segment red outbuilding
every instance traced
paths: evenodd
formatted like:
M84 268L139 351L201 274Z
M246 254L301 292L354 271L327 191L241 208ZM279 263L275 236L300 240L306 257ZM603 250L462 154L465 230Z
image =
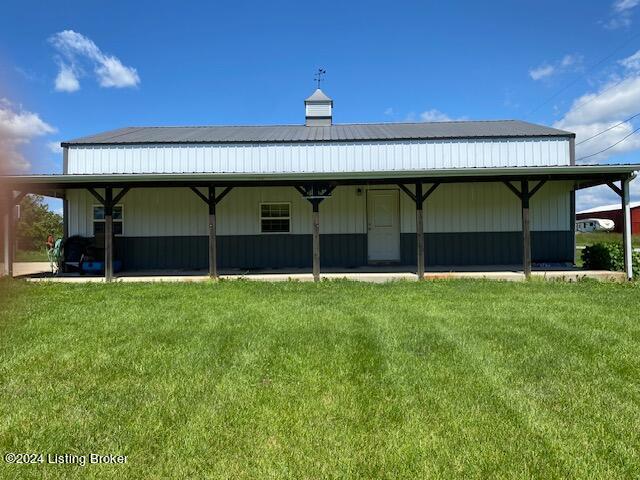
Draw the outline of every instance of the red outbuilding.
M620 233L623 231L623 224L622 209L620 203L616 204L601 206L581 211L576 213L576 220L581 220L589 218L595 218L610 219L615 222L615 226L614 231ZM635 235L640 235L640 202L630 202L631 212L631 232Z

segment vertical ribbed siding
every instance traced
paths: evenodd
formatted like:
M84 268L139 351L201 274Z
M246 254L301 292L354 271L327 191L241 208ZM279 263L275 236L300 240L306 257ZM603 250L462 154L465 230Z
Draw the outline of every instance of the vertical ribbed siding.
M519 231L521 227L519 200L502 183L481 183L477 184L442 184L424 203L425 231L430 233L445 232L502 232ZM143 188L131 190L124 198L125 235L138 237L149 236L190 236L207 235L207 209L204 203L187 188ZM261 202L289 202L291 206L291 234L311 234L311 205L292 187L235 188L218 206L218 235L260 235L259 206ZM321 203L321 234L367 234L366 206L366 187L361 187L360 195L356 186L336 187L332 197ZM533 198L531 204L532 231L553 231L570 230L572 222L570 216L571 185L565 182L548 182ZM67 194L69 202L69 234L92 235L92 206L97 202L87 191L70 189ZM400 218L401 232L415 232L415 204L402 192L400 198Z
M466 184L441 184L424 203L424 224L425 232L482 232L517 231L521 229L520 201L503 183L470 183ZM566 182L548 182L535 195L531 201L531 230L569 230L571 226L570 210L571 184ZM415 205L406 195L401 195L401 232L415 232Z
M124 236L142 237L147 236L194 236L207 234L207 206L188 188L143 188L130 190L121 203L124 207ZM311 234L311 205L292 187L270 187L266 188L236 188L229 193L218 206L218 235L260 235L259 205L263 202L286 202L291 204L291 234ZM333 196L321 204L321 234L344 233L366 233L365 194L358 195L356 187L339 187L334 192ZM77 234L88 236L92 235L92 208L97 202L93 196L84 190L69 190L68 194L69 202L69 235ZM272 237L277 238L278 234L273 233Z
M128 173L182 173L205 172L230 173L286 173L387 171L449 168L570 165L569 140L560 138L530 139L409 141L381 142L347 142L284 144L215 144L92 146L69 146L69 174Z

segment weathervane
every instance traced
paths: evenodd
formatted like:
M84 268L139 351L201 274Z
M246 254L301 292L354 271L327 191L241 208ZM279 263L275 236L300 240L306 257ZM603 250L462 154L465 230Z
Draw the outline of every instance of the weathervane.
M320 89L320 84L323 80L324 82L324 75L326 74L326 70L325 70L322 68L318 68L318 70L314 77L314 79L317 83L317 88Z

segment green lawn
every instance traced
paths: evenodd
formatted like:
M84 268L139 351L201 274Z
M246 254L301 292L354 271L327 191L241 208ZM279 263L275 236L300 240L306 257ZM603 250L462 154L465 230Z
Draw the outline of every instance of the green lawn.
M32 284L4 281L0 285L0 452L96 453L128 455L127 464L114 466L8 465L0 461L0 478L401 478L637 478L640 467L640 284L450 281L404 282L382 285L343 282L295 283L228 282L183 284Z
M45 262L49 261L45 249L32 251L26 250L17 250L15 256L15 262Z

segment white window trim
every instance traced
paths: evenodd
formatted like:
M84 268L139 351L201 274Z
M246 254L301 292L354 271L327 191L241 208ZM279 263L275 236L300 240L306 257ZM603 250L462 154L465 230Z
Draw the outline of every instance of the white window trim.
M283 201L267 201L259 203L258 216L258 230L261 235L275 235L290 234L292 230L292 211L291 202ZM268 220L271 219L289 219L289 230L285 232L262 232L262 220ZM289 209L289 217L262 217L262 205L272 205L274 204L284 204L288 205Z
M114 236L124 236L125 232L125 221L124 223L125 215L125 210L123 204L118 204L113 206L115 207L113 208L120 207L122 212L121 219L114 219L113 222L120 222L122 225L122 233L118 234L114 234ZM94 222L105 222L105 219L94 219L94 207L105 207L100 204L93 204L91 209L92 215L91 225L92 229L92 235L95 235L94 230Z

